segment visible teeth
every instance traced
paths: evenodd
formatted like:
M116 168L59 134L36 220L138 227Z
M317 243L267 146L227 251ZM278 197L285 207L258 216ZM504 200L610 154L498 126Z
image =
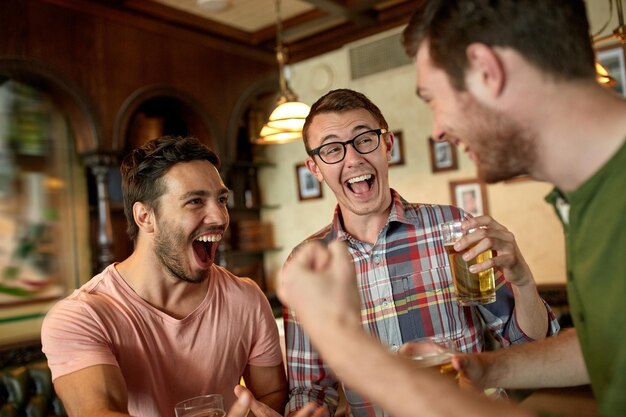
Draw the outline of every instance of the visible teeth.
M348 183L353 184L357 182L365 181L370 179L371 178L371 174L365 174L360 176L352 178L348 180Z
M221 234L218 234L214 235L206 235L198 237L196 240L203 242L216 242L220 240L221 240L222 236Z

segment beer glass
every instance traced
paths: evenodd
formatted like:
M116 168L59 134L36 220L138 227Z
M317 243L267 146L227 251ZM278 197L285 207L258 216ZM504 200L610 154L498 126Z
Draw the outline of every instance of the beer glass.
M185 400L175 405L175 411L176 417L223 417L226 415L223 404L223 397L219 394L211 394L196 397Z
M427 337L418 339L404 343L397 352L401 355L409 358L417 362L420 368L432 368L441 374L456 380L458 379L458 373L453 367L451 363L452 358L456 351L456 347L452 341L442 336L436 336L432 337Z
M495 302L496 298L495 285L495 274L493 268L477 273L473 273L469 271L469 267L478 263L482 263L493 256L492 251L488 250L479 254L476 258L466 262L462 257L464 252L456 252L454 249L454 243L463 237L467 233L462 230L460 221L453 221L440 224L440 229L444 245L453 275L453 282L459 305L470 306Z

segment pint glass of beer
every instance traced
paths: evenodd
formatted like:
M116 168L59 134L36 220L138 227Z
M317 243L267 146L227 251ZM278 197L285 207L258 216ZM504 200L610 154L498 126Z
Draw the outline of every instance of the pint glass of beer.
M223 404L223 397L219 394L210 394L192 398L179 402L175 407L175 411L176 417L223 417L226 415Z
M440 229L444 245L453 275L453 281L459 305L470 306L495 302L496 298L495 285L495 274L493 268L477 273L470 273L469 266L481 263L493 256L491 250L480 253L477 257L467 262L462 258L463 252L456 252L454 249L454 243L463 237L467 233L462 230L460 221L453 221L440 224Z

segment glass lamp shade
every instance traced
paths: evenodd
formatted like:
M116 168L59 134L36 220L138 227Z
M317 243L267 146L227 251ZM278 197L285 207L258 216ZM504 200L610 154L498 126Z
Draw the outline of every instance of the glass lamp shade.
M282 144L291 142L302 139L301 129L291 130L278 129L270 127L267 123L263 127L258 138L253 141L256 144Z
M285 101L278 105L271 114L267 123L268 127L281 130L293 131L301 131L305 120L310 110L309 106L301 102L293 101Z
M596 79L598 83L606 87L611 88L616 85L616 80L608 74L607 70L599 63L597 62L595 63L596 73Z

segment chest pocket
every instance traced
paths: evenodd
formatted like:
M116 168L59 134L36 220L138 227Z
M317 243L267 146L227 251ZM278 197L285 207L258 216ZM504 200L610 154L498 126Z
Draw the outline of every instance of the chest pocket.
M438 267L422 271L400 275L391 278L398 319L402 336L403 342L429 336L443 336L454 341L461 350L467 345L465 338L471 338L472 330L466 319L474 313L466 310L458 305L453 286L451 271L446 267Z

